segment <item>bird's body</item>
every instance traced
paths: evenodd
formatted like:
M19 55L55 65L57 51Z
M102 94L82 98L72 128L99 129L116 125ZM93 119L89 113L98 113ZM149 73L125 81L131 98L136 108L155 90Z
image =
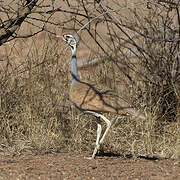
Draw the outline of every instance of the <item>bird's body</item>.
M94 86L88 83L81 81L80 81L73 84L73 87L71 87L70 94L70 98L73 103L80 109L84 111L106 112L117 113L115 114L124 115L129 115L137 117L141 117L142 116L140 112L139 112L128 104L123 98L119 96L114 92L110 90L102 91L101 91Z
M98 124L97 131L96 147L95 148L93 154L91 158L93 159L95 156L100 147L100 145L103 141L111 125L111 122L105 117L101 114L98 113L101 112L107 112L116 113L122 115L130 115L137 118L145 118L145 116L141 113L129 105L127 101L111 90L102 91L98 90L92 85L88 82L81 81L78 72L76 53L76 51L78 43L78 38L75 36L68 34L67 35L59 36L57 36L61 38L71 47L72 53L71 73L72 77L71 85L69 93L70 98L72 102L77 108L86 113L91 114L96 117L98 118L97 123ZM107 127L102 137L100 138L102 128L101 127L101 123L99 118L103 119L107 125Z

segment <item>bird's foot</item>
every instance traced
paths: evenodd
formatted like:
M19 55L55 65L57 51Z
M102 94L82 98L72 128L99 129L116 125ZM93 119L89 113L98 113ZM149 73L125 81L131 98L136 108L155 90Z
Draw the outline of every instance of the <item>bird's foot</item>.
M96 158L93 157L84 157L84 159L92 160Z

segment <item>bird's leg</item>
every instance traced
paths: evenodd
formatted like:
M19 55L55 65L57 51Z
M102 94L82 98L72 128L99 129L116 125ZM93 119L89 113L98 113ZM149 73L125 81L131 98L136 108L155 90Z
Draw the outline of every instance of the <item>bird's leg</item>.
M103 141L109 130L111 126L111 122L105 117L106 116L100 115L98 119L97 120L97 133L96 146L95 148L92 156L91 159L95 159L94 158L100 148L100 146L103 142ZM101 133L102 129L101 123L99 118L100 118L100 117L104 120L107 126L105 131L101 139L100 138Z
M108 132L110 128L112 123L104 116L102 114L101 117L105 122L107 126L105 131L102 137L99 142L99 145L102 144L104 139Z
M94 115L97 119L96 118L97 126L97 132L96 145L94 149L93 153L91 157L86 157L86 159L94 159L96 154L97 154L98 151L100 147L100 142L99 144L102 130L102 127L100 117L98 117ZM93 114L92 112L91 114Z
M96 154L97 153L99 149L101 144L102 144L104 139L108 132L111 126L111 122L104 116L98 113L91 111L87 111L85 112L93 115L96 117L97 117L97 135L96 142L96 146L94 150L93 154L91 158L87 158L90 159L94 159ZM105 122L107 126L107 127L101 139L100 138L101 133L102 129L101 122L100 118L102 118Z
M98 117L97 124L97 132L96 145L92 156L91 159L95 159L94 158L100 147L100 138L102 130L102 127L100 122L98 121L100 121Z

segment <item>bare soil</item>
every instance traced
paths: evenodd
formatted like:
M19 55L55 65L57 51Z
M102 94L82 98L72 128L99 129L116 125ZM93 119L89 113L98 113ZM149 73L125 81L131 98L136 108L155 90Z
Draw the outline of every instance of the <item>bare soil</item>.
M177 160L169 159L162 159L142 157L137 158L133 158L129 156L124 157L120 155L106 154L103 156L97 156L95 160L90 160L83 158L88 156L88 153L54 153L56 154L35 155L29 154L25 154L17 156L9 155L0 155L0 180L14 180L29 179L27 180L36 179L45 180L50 179L50 180L81 179L98 179L96 180L116 179L131 180L129 179L138 180L176 180L180 179L180 164Z

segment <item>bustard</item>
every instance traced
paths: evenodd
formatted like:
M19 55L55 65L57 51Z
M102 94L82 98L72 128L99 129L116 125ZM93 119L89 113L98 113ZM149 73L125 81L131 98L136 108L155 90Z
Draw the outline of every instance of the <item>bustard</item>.
M74 36L70 34L66 34L62 36L57 35L59 36L56 37L62 38L67 44L71 49L72 53L71 72L72 79L69 94L70 99L75 106L76 107L82 111L87 114L90 114L96 117L97 127L97 132L96 145L92 155L90 159L94 159L96 154L98 151L100 147L111 126L111 121L101 114L100 113L106 112L110 112L119 114L124 115L131 115L137 118L143 118L144 120L145 116L142 113L138 112L135 108L131 107L128 103L117 95L113 94L112 91L107 91L101 92L97 91L95 87L85 82L81 81L78 72L76 53L77 48L78 44L79 41L77 36ZM101 124L102 120L106 123L107 127L104 133L101 138L102 125L101 127Z

